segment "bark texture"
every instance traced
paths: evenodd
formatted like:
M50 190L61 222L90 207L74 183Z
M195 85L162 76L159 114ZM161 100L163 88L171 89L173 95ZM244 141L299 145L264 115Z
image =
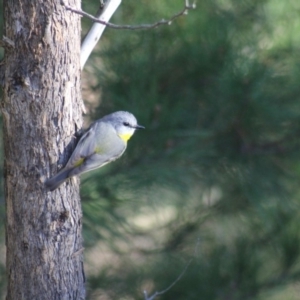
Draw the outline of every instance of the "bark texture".
M85 298L81 231L82 217L79 194L79 184L75 179L63 185L53 193L45 191L43 184L46 178L55 173L66 161L74 145L73 135L81 126L82 101L80 91L80 19L76 14L66 11L59 0L6 0L4 4L5 24L5 36L14 42L14 48L8 48L5 52L4 95L2 107L4 125L5 173L5 190L7 217L6 228L8 292L7 299L31 299L81 299ZM65 0L66 4L80 8L79 0Z

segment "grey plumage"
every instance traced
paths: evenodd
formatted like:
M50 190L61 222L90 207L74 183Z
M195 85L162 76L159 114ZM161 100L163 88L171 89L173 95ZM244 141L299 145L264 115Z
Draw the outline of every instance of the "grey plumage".
M127 146L127 141L132 135L136 129L143 128L143 126L138 125L135 117L130 113L122 111L119 111L106 116L93 123L87 130L80 139L67 164L60 172L45 182L45 186L48 190L53 191L69 178L103 166L108 163L117 159L123 154Z

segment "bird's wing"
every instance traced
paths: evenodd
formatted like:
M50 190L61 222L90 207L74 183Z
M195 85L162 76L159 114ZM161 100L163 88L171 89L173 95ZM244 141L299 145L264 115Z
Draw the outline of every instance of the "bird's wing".
M78 143L67 164L68 168L78 169L75 173L79 174L99 167L113 160L118 158L124 152L126 148L126 144L120 139L116 133L115 129L110 124L103 122L97 122L93 124L81 138Z

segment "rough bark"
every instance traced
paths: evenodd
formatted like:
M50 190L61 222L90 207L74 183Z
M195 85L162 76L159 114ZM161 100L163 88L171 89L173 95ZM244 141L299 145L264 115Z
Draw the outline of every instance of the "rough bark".
M6 227L7 265L8 287L7 299L48 299L83 299L85 295L82 251L81 222L82 215L80 203L78 182L74 179L63 185L54 192L46 192L43 185L45 179L56 172L67 159L74 144L73 134L81 127L80 63L79 55L80 47L80 19L77 15L65 10L58 0L6 0L4 4L5 24L4 35L14 42L14 48L8 48L5 52L4 96L2 108L4 126L5 172L5 192L7 216ZM80 7L79 0L64 0L71 6Z

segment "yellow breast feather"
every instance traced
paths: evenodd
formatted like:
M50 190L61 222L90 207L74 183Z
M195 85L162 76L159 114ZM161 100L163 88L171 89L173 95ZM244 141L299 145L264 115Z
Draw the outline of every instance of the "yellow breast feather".
M81 158L77 160L74 164L75 167L77 167L81 165L84 161L86 159L83 158Z
M130 133L126 133L124 134L119 134L119 136L125 143L131 138L132 134Z

